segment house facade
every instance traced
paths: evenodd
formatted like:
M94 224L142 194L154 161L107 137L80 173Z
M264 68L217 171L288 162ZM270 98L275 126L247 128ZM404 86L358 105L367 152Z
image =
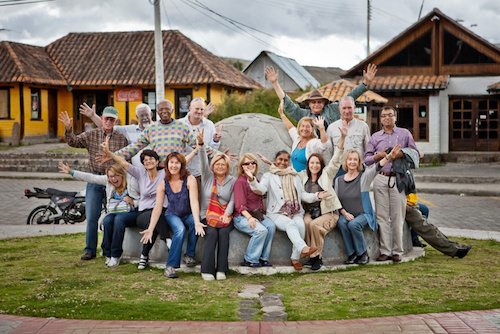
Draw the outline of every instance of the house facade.
M78 106L84 102L90 105L95 104L99 115L106 105L114 105L118 110L121 124L130 124L135 118L135 107L141 103L147 103L155 110L155 94L154 35L153 31L86 33L71 33L44 47L40 47L5 41L0 43L0 127L0 141L11 141L14 124L19 124L19 135L22 140L28 142L63 136L64 128L57 122L58 111L66 110L73 118L75 131L80 132L90 125L90 120L79 113ZM163 31L165 97L174 103L175 117L182 117L186 114L192 97L201 97L216 104L221 102L225 93L243 93L261 86L178 31Z
M459 151L500 151L499 103L500 97L498 86L500 79L500 49L450 18L436 8L427 15L346 72L344 77L360 82L363 69L370 63L378 64L377 76L369 88L388 99L388 104L396 107L398 111L398 126L408 128L412 133L418 145L425 153L438 154ZM368 119L372 132L380 130L379 110L375 109L370 112Z

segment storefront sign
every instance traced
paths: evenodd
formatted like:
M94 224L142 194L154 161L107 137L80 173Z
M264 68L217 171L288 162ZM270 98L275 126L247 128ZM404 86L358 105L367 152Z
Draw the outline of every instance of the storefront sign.
M127 89L120 89L116 90L116 101L123 102L142 102L142 90L140 89L129 88Z

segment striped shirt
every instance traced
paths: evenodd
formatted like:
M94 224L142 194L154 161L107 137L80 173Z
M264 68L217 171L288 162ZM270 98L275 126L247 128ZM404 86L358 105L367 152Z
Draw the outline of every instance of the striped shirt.
M174 119L169 124L164 124L158 121L144 129L137 142L131 144L116 152L115 153L129 159L142 149L148 146L156 152L163 162L171 152L178 152L186 155L187 146L194 147L196 144L196 138L195 133L191 130L189 126L184 123Z

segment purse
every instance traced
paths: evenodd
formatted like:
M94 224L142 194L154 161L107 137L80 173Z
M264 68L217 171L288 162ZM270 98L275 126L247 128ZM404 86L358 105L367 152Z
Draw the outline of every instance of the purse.
M253 216L251 217L253 217L260 221L263 221L264 219L264 215L260 209L256 209L248 212Z
M107 212L110 213L120 213L129 212L130 210L130 205L122 199L121 200L119 199L111 198L108 202L107 208Z
M214 182L212 187L211 194L207 208L206 217L207 224L212 227L217 228L221 228L229 226L230 223L224 223L221 218L224 215L227 204L223 205L219 202L217 194L217 187L215 177Z

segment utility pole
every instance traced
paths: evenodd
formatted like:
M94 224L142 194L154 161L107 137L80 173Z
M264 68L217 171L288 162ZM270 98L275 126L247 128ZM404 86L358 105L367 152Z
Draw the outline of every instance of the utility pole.
M367 58L370 54L370 29L371 11L371 7L370 0L367 0Z
M164 99L165 90L164 79L164 74L163 51L163 42L161 26L160 7L160 0L154 0L154 8L155 30L154 34L155 56L155 67L156 101L156 105L160 100Z

